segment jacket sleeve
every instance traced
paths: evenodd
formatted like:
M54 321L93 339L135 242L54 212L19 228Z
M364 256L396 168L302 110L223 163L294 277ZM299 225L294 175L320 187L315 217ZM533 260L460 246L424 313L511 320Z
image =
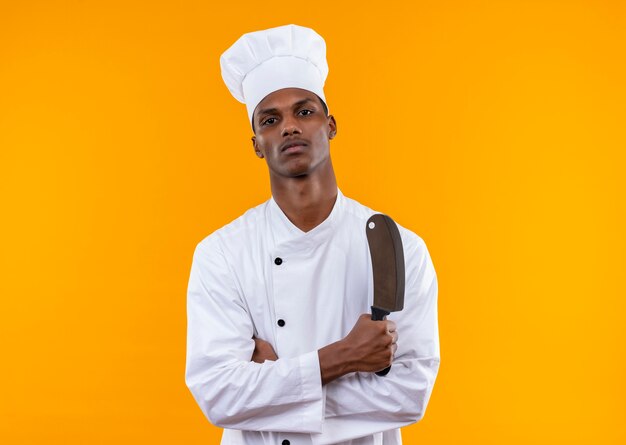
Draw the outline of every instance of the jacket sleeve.
M188 288L187 309L188 324L187 333L186 383L205 416L215 425L220 427L243 430L312 433L321 432L323 417L323 395L317 350L296 357L258 364L250 361L254 348L252 320L239 293L217 240L209 237L199 244L195 251Z
M326 412L325 435L334 434L339 438L343 426L353 424L363 435L405 426L421 419L426 409L438 370L440 361L437 313L437 280L434 268L427 249L423 241L411 232L402 229L406 269L405 303L402 311L391 314L388 318L396 321L399 338L395 359L388 375L381 377L371 373L355 373L346 375L326 385Z

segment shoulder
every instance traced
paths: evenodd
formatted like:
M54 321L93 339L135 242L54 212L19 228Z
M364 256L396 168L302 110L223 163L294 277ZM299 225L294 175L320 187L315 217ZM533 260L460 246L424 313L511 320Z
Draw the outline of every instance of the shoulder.
M248 239L256 233L259 227L265 224L265 216L269 200L259 205L248 210L239 217L210 234L200 241L196 247L196 255L201 254L206 254L212 252L222 252L225 246L229 246L245 244Z
M388 215L393 219L396 224L401 235L405 256L414 260L422 260L429 255L425 242L418 234L402 225L398 220L394 219L393 215ZM358 224L358 228L365 227L366 220L374 214L379 213L384 213L372 209L353 199L344 196L344 208L346 220L354 224Z
M384 213L372 209L364 205L353 199L344 196L344 208L348 219L356 222L363 223L373 215L377 213ZM407 228L401 225L395 218L394 220L400 232L404 244L409 244L416 247L421 246L425 246L423 239L414 232ZM389 215L393 220L393 215Z
M346 223L358 225L364 229L367 219L377 212L353 199L343 196L343 212L344 214L343 219Z

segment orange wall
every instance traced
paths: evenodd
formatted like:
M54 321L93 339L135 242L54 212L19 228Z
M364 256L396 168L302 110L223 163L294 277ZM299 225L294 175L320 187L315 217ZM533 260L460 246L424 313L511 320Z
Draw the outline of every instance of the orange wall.
M24 1L0 2L0 271L0 337L1 349L0 442L10 444L217 443L220 432L205 420L184 384L186 282L194 246L205 236L269 196L266 166L253 155L245 107L231 98L220 77L218 57L242 33L293 22L314 28L327 40L330 71L325 94L340 127L331 149L343 193L388 214L426 239L439 275L442 367L425 420L403 431L406 444L626 444L625 234L626 8L623 1L429 1L411 2L303 2Z

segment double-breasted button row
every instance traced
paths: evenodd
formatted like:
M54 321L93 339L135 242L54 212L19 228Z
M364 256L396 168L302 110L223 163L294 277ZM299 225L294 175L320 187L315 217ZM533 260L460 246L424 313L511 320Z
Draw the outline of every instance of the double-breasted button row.
M281 265L283 261L282 258L278 257L277 256L274 260L274 263L278 266L280 266ZM278 326L281 327L285 326L285 321L282 319L278 319L277 322ZM289 445L289 441L287 440L285 440L281 443L284 445Z

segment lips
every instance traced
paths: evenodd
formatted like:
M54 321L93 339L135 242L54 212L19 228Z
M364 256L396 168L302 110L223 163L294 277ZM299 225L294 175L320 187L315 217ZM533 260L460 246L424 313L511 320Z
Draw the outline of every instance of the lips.
M303 140L298 140L294 139L286 142L280 147L280 151L283 152L289 151L290 152L294 152L305 146L307 146L307 142Z

